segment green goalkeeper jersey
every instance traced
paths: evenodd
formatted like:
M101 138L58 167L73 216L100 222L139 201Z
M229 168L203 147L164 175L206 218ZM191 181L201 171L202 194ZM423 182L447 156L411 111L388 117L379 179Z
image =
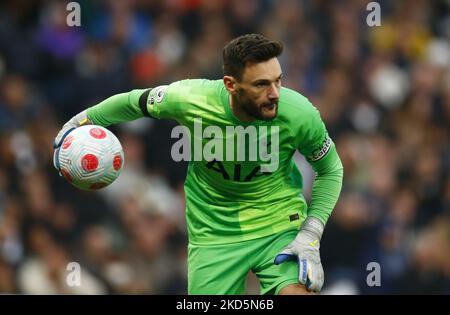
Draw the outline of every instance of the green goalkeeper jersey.
M88 116L95 123L103 126L135 119L145 115L160 119L175 119L181 125L172 131L174 144L172 148L172 156L175 160L190 159L185 183L187 228L190 243L198 245L222 244L254 239L290 229L298 229L307 215L312 215L326 222L337 200L342 185L342 165L317 109L302 95L288 88L281 88L277 117L271 121L241 122L234 116L229 104L229 95L222 80L195 79L179 81L166 86L161 86L148 90L136 90L114 96L88 109ZM311 204L308 208L302 193L302 177L292 158L297 149L303 154L316 172Z

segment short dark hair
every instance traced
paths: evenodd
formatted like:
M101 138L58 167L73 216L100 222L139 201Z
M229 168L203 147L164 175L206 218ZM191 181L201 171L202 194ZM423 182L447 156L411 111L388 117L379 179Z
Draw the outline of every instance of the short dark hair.
M226 44L223 50L223 69L224 75L234 76L237 80L241 80L244 69L247 63L259 62L263 62L279 56L283 50L283 44L279 41L272 41L259 34L248 34L237 37Z

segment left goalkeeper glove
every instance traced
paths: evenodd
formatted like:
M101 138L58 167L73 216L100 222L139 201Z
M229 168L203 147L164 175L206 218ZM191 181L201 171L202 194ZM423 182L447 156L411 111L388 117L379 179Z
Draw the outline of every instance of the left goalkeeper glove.
M319 247L320 249L320 241L324 228L323 223L317 218L309 216L304 221L299 232L294 240L281 252L275 257L274 263L277 265L289 260L298 259L299 267L299 282L307 287L307 289L314 292L320 292L324 281L324 272L321 264Z

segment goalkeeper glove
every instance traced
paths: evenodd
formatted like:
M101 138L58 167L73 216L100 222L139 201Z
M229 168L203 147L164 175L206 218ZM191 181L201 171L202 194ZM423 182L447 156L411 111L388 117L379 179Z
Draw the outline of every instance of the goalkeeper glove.
M277 265L290 260L298 259L299 267L299 282L307 287L307 289L314 292L320 292L324 281L324 272L321 264L319 247L320 249L320 241L324 228L324 224L317 218L309 216L304 221L299 232L294 240L281 252L275 257L274 263Z
M87 115L87 110L85 110L70 119L66 124L64 124L62 128L58 133L54 140L53 146L54 150L53 160L54 166L58 171L61 177L59 161L59 151L62 144L67 135L74 129L83 125L87 125L92 124L92 122Z

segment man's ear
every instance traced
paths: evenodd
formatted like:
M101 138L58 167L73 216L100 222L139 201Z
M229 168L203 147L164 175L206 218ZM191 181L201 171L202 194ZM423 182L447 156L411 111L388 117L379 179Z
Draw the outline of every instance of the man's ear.
M237 83L235 78L231 76L224 76L223 78L224 84L228 92L232 95L236 94L237 90Z

